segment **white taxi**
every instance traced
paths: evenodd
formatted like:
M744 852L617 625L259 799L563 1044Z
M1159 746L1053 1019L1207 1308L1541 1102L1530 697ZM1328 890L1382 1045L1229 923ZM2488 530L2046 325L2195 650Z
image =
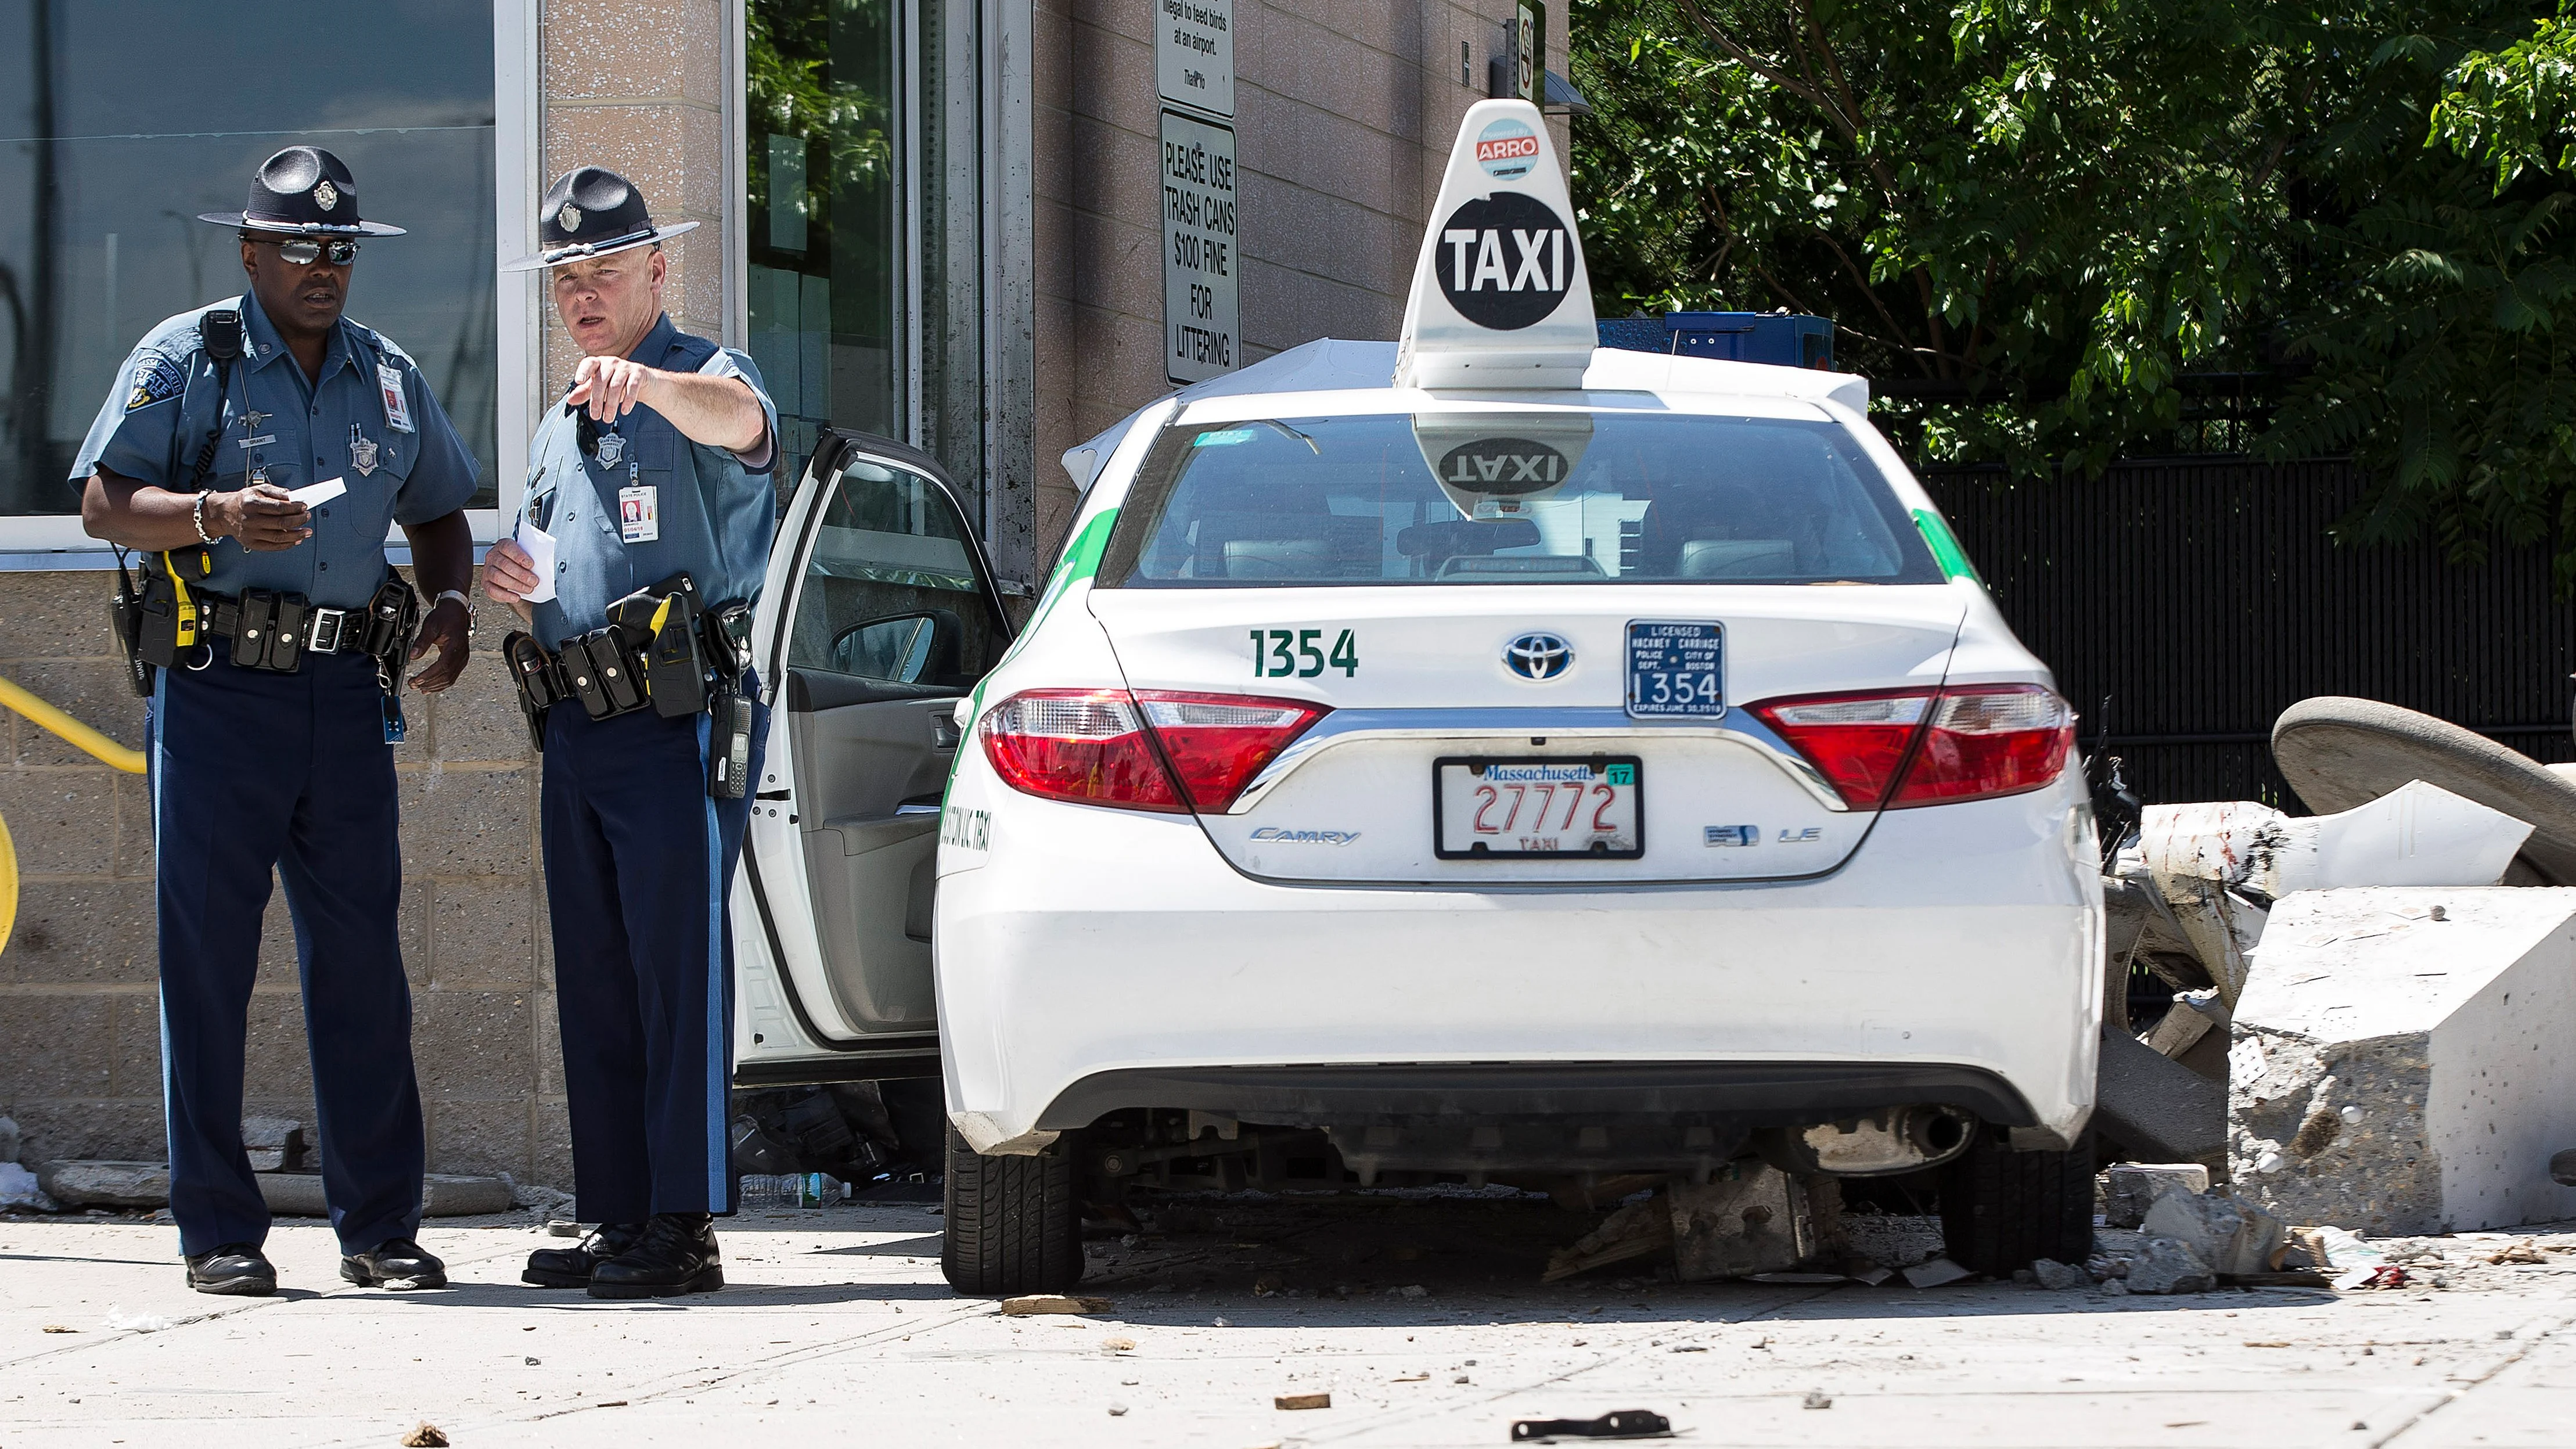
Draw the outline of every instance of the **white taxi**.
M1794 1173L1863 1176L1939 1169L1952 1256L1986 1271L2086 1256L2091 1232L2090 1115L2103 975L2098 855L2066 702L2002 621L1927 494L1864 417L1865 383L1829 373L1598 349L1580 248L1544 123L1525 102L1484 101L1466 116L1398 343L1314 342L1151 405L1067 458L1084 500L1033 617L1013 638L970 529L933 463L890 445L839 435L817 458L784 520L756 635L779 708L737 900L738 1079L756 1085L940 1071L950 1120L945 1265L954 1286L979 1293L1061 1290L1080 1276L1080 1208L1139 1188L1586 1181L1644 1172L1704 1179L1754 1156Z

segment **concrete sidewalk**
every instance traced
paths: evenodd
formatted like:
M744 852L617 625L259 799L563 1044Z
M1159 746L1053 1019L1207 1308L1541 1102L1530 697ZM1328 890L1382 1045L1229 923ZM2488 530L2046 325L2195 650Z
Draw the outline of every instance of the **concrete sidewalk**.
M1675 1285L1598 1278L1538 1287L1534 1258L1576 1221L1543 1203L1383 1203L1356 1196L1290 1214L1227 1202L1166 1212L1169 1235L1097 1244L1084 1291L1116 1302L1096 1318L1013 1318L947 1291L937 1272L939 1217L921 1205L880 1205L746 1219L726 1228L727 1291L667 1304L617 1305L516 1283L525 1252L562 1241L525 1222L430 1227L423 1241L447 1258L457 1287L406 1296L346 1288L322 1225L283 1222L269 1241L286 1290L267 1301L208 1298L184 1289L169 1227L92 1219L0 1218L0 1449L114 1445L390 1445L424 1419L458 1445L881 1444L1247 1446L1296 1444L1505 1445L1511 1420L1650 1407L1703 1444L2187 1445L2567 1444L2576 1430L2576 1274L2549 1265L2479 1269L2443 1291L2232 1290L2163 1300L2013 1286ZM1330 1409L1281 1412L1274 1395L1329 1391ZM109 1326L151 1314L173 1321L151 1332Z

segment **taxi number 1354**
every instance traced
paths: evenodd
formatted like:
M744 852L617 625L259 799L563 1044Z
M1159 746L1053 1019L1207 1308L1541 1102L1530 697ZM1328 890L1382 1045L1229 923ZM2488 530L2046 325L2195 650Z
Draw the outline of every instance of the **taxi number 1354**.
M1354 630L1340 629L1328 652L1324 646L1324 629L1251 629L1253 678L1317 678L1330 668L1339 668L1346 677L1355 676L1359 663Z

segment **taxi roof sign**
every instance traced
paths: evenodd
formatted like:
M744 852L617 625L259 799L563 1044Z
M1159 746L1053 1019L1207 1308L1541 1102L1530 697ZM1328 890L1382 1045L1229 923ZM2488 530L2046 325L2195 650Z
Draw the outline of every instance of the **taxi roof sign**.
M1494 99L1471 105L1461 125L1420 251L1399 341L1396 386L1429 388L1578 388L1598 340L1589 282L1564 176L1539 108L1524 100Z

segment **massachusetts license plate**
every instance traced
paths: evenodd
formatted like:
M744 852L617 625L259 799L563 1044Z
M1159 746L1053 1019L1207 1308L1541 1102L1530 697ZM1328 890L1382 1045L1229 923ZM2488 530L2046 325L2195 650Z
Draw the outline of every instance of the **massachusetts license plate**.
M1698 717L1715 718L1725 714L1723 683L1723 628L1718 622L1632 621L1627 625L1626 712L1634 718Z
M1584 758L1442 758L1435 761L1435 854L1441 858L1573 856L1596 859L1632 859L1642 856L1641 770L1637 757L1596 756Z

